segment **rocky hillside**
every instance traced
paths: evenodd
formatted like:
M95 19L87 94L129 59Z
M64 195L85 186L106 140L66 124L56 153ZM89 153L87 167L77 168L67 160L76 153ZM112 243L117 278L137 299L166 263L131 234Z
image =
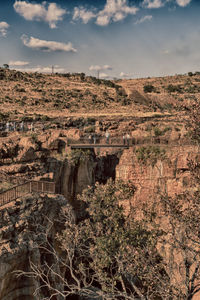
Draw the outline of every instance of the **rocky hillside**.
M84 74L59 74L47 75L35 73L25 73L7 70L0 68L0 97L1 113L8 114L15 118L20 118L25 113L35 117L39 114L49 116L65 116L72 113L79 113L81 114L102 112L119 113L124 112L138 114L139 112L156 111L161 112L182 111L194 101L198 101L200 97L200 73L189 73L189 75L178 75L169 77L151 78L115 81L105 80L101 80L94 77L89 77ZM7 116L2 114L2 118Z

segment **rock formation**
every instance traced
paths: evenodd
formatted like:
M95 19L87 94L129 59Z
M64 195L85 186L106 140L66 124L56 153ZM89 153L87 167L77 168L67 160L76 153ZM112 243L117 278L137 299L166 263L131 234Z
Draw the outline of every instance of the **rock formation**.
M22 199L17 199L14 205L10 205L0 210L0 241L0 300L39 300L34 294L39 282L34 277L20 276L18 278L16 272L20 270L27 272L31 271L30 268L30 261L35 264L38 265L42 264L43 257L46 255L45 251L41 247L47 246L46 238L52 246L56 248L56 243L55 234L60 232L62 228L62 222L61 213L62 207L67 206L67 201L62 195L51 197L44 195L35 194L33 195L29 195Z

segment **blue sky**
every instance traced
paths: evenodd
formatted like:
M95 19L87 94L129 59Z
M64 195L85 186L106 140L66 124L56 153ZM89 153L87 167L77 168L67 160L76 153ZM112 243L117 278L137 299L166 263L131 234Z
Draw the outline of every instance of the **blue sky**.
M186 73L190 71L200 71L200 1L192 0L103 0L96 1L88 0L23 1L8 1L0 1L0 66L7 62L11 68L28 71L50 72L53 64L55 72L83 72L89 75L97 75L98 71L101 78L133 78L153 76L160 76Z

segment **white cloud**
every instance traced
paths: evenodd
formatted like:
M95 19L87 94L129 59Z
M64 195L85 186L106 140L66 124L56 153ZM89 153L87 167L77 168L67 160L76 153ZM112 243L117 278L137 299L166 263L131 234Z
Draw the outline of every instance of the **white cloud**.
M75 7L73 16L73 20L76 20L81 19L84 24L87 24L91 19L96 18L96 24L100 26L106 26L112 22L117 22L122 20L128 16L129 15L133 15L134 13L135 15L138 10L139 9L134 6L129 6L128 4L128 0L107 0L105 5L103 9L97 12L93 10L88 10L81 6L82 7Z
M188 3L189 5L192 0L176 0L177 4L180 6L184 7L188 5Z
M108 65L101 66L97 65L91 65L89 68L90 71L95 71L108 70L112 70L112 67Z
M134 13L135 15L138 10L139 9L134 6L129 6L127 0L107 0L106 4L104 8L104 9L99 12L97 17L96 24L102 26L106 26L110 23L113 22L117 22L122 20L128 16L129 14L133 15Z
M16 12L22 16L27 20L31 21L33 20L40 21L44 21L48 23L51 29L52 28L56 28L56 24L57 22L62 20L63 19L63 15L66 14L66 10L59 7L56 3L52 3L48 4L48 7L46 7L47 3L45 1L41 4L35 4L29 3L25 1L15 1L14 5L13 6Z
M51 28L56 28L56 24L58 21L62 21L64 13L65 14L66 14L66 10L63 9L58 7L56 3L50 3L48 7L48 9L46 15L46 20L49 24Z
M87 10L83 7L75 7L74 9L73 20L76 20L81 19L84 24L87 24L91 19L96 17L96 14L94 12Z
M102 78L108 78L110 76L108 74L104 73L99 73L99 78L100 78L104 79Z
M104 70L112 70L112 67L108 65L105 65L101 68Z
M162 0L144 0L143 2L143 6L150 9L155 8L159 8L163 6L164 6L164 4Z
M39 65L39 66L34 67L30 68L16 68L16 70L24 72L31 72L46 73L52 73L52 66L48 66L44 67ZM60 66L54 66L54 73L61 73L65 72L65 69L63 68L58 67Z
M130 78L131 76L132 75L122 72L121 72L119 76L125 78Z
M42 40L32 37L30 37L30 38L25 35L22 35L21 39L24 45L28 47L33 49L40 50L48 52L55 51L73 52L77 52L77 51L73 46L71 42L67 43L63 43L59 42Z
M90 71L100 71L101 69L101 67L97 65L91 65L89 68Z
M134 23L135 25L143 23L147 21L151 21L153 17L152 15L147 15L139 19Z
M9 24L6 22L0 22L0 36L1 36L5 37L7 34L7 29L9 28Z
M24 66L29 64L29 62L25 61L11 61L10 60L9 65L14 66Z

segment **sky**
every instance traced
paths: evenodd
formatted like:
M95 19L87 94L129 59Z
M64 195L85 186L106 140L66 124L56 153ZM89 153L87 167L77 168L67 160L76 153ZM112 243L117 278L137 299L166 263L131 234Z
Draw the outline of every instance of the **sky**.
M54 72L71 73L83 72L96 77L98 73L101 78L135 78L172 75L200 71L200 0L92 0L77 0L27 1L6 0L0 2L0 66L8 63L11 69L38 72L52 72L52 65Z

